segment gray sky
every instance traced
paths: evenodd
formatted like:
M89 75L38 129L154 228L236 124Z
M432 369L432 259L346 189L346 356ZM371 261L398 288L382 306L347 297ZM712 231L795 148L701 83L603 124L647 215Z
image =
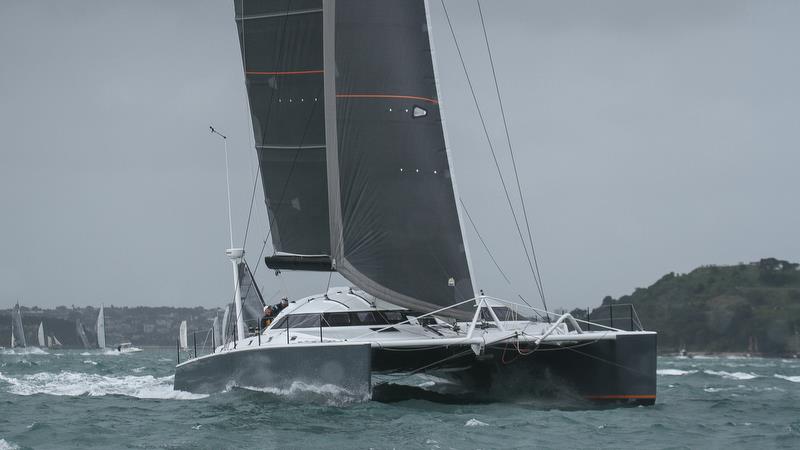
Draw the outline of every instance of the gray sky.
M483 7L550 305L566 307L596 305L604 295L618 296L648 285L668 271L684 272L703 264L731 264L771 256L800 261L800 209L797 205L800 115L798 1L514 1L484 0ZM231 1L4 1L0 2L0 308L20 298L25 305L221 305L232 293L231 267L223 252L228 245L224 161L221 143L207 132L211 122L230 136L235 239L242 241L256 165ZM430 1L444 109L462 198L514 287L507 286L470 230L470 243L479 287L496 296L535 298L533 284L438 0ZM513 176L474 1L448 0L448 7L508 180ZM321 291L327 285L327 274L285 273L282 281L262 269L256 276L268 297L281 288L294 297ZM253 266L266 232L266 213L259 186L247 249Z

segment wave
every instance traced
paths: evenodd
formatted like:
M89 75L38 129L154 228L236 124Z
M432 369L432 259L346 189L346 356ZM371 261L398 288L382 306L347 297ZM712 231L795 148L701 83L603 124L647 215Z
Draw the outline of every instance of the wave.
M691 370L669 369L660 369L656 371L657 375L677 376L688 375L693 374L698 372L695 370Z
M709 375L720 376L727 379L740 380L750 380L761 376L753 373L739 372L716 371L710 370L704 370L704 373Z
M42 349L38 347L29 347L25 348L3 349L0 353L4 355L48 355L51 354Z
M488 424L479 420L472 418L466 422L464 426L466 427L487 426L488 426Z
M297 381L293 381L289 388L262 387L242 386L231 386L231 389L241 389L250 391L270 394L295 400L315 402L322 400L326 403L333 406L337 406L348 403L369 401L369 394L357 394L337 385L329 384L315 385Z
M18 378L7 376L0 372L0 380L10 385L7 390L11 394L28 396L29 395L42 394L58 396L96 396L119 395L145 399L196 399L208 397L207 395L197 394L173 390L173 375L157 378L150 375L144 376L121 376L117 377L67 371L57 373L43 372L29 375L25 375Z
M778 374L774 374L774 377L781 379L783 379L791 382L800 383L800 376L791 376Z
M16 445L7 441L4 439L0 438L0 450L15 450L20 448Z

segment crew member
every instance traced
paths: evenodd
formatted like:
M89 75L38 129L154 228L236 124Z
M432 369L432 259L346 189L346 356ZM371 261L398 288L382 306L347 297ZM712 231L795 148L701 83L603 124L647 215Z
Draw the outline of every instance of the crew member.
M264 314L262 318L262 329L266 329L272 322L276 314L274 313L273 308L272 306L266 306L264 309Z

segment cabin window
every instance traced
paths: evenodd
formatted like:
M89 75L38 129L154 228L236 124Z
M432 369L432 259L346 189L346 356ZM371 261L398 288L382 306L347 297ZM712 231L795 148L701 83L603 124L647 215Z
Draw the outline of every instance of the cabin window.
M316 313L312 314L299 314L291 315L280 320L273 328L286 328L287 324L286 322L288 319L290 328L303 328L320 327L320 314Z
M320 318L321 316L322 327L332 327L390 325L407 321L406 313L399 311L364 311L362 312L336 312L332 313L294 314L283 318L274 325L272 329L286 328L288 319L290 328L305 328L320 327ZM435 319L431 318L431 324L435 323Z
M344 326L350 326L351 322L350 318L350 314L346 312L340 312L338 313L327 313L323 314L323 326L337 327Z

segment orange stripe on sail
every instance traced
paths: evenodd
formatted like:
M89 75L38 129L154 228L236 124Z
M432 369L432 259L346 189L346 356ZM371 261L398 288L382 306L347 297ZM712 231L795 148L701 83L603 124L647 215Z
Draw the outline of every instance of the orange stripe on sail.
M425 97L415 96L402 95L386 94L336 94L336 98L373 98L396 99L406 99L417 100L427 102L434 104L438 104L438 100Z

